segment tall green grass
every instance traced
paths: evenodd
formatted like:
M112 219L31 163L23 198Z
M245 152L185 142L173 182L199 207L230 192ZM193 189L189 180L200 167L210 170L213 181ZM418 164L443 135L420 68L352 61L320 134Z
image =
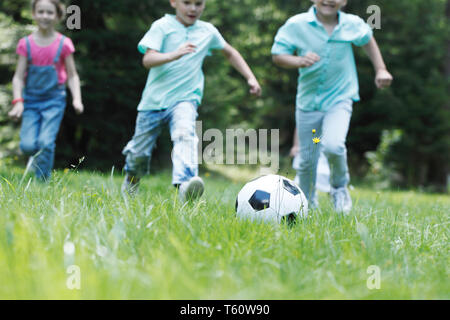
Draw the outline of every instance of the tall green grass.
M236 220L234 212L235 198L245 181L233 180L216 175L205 177L206 191L200 201L183 205L177 201L175 189L170 186L170 172L165 172L144 178L139 195L125 202L120 193L121 175L58 170L50 183L44 184L22 177L22 169L0 166L0 298L5 299L450 299L448 229L450 206L449 196L423 194L412 192L378 192L368 189L357 188L351 192L355 206L349 217L335 214L327 197L322 193L320 200L321 208L291 228L283 225L268 225ZM381 269L381 289L368 290L368 268L373 264ZM70 265L79 266L81 289L71 289L66 285L72 274L67 272Z

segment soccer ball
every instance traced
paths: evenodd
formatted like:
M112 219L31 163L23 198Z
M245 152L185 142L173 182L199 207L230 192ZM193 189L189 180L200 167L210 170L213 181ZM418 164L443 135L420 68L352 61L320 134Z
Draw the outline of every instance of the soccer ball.
M252 221L258 221L279 223L284 222L291 224L295 222L300 217L307 217L308 209L308 204L305 195L297 185L292 181L280 175L266 175L253 180L249 182L242 188L237 197L236 202L236 214L238 218L244 219L248 219Z

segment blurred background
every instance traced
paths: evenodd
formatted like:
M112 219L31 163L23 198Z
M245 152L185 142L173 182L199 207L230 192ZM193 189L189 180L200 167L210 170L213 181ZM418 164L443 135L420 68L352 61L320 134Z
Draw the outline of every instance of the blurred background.
M392 88L381 91L376 90L372 65L362 49L355 48L359 77L361 102L355 104L348 140L349 161L353 180L371 184L378 188L421 188L431 191L446 191L449 179L450 159L450 116L449 87L450 61L450 0L382 0L350 0L344 11L356 14L366 20L372 15L366 11L371 4L381 7L381 29L374 32L389 70L395 78ZM56 157L56 168L66 168L84 158L81 169L110 171L112 166L122 169L124 159L120 152L133 134L138 105L147 77L147 71L141 66L142 56L137 50L137 44L153 22L167 13L174 13L167 0L75 0L65 2L66 6L77 5L81 8L81 30L68 30L64 21L59 26L59 31L72 38L76 48L75 59L82 84L83 101L87 112L81 116L76 116L70 102L57 140ZM294 109L297 80L297 70L288 71L277 67L271 61L270 51L277 29L290 17L311 7L310 0L208 0L202 19L214 24L230 44L239 50L252 68L265 91L260 99L250 98L244 79L218 54L206 59L204 67L206 78L204 99L199 111L199 119L203 121L203 130L210 128L255 128L280 128L282 167L290 167L289 151L295 126ZM8 120L7 113L11 108L12 90L11 83L17 59L15 52L17 41L34 30L31 17L30 0L1 0L0 5L0 161L22 165L27 161L19 152L19 124ZM171 141L166 129L158 144L152 163L154 167L170 167Z

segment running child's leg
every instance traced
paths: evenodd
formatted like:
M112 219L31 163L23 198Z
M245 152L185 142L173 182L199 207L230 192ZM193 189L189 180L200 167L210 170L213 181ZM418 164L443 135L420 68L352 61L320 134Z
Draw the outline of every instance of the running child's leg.
M42 121L38 139L37 142L39 151L38 152L35 159L36 175L38 179L47 180L50 178L54 163L54 159L56 143L55 143L64 114L66 104L65 97L62 99L57 99L50 101L48 105L43 109L41 111Z
M37 142L41 125L41 116L39 110L34 108L25 108L22 117L22 121L20 133L20 148L24 154L28 156L32 156L36 154L39 150Z
M323 146L325 155L327 156L330 167L330 176L331 190L330 194L332 198L335 210L342 213L348 213L352 207L352 201L347 186L350 180L349 171L347 161L347 150L345 145L346 137L348 132L352 110L352 100L346 100L336 105L326 113L323 123Z
M170 128L171 138L173 142L172 160L173 164L173 170L172 185L178 185L194 177L198 176L198 139L195 128L197 116L197 106L196 102L190 101L183 101L174 106L170 111Z
M137 116L135 132L133 137L124 148L122 153L126 156L125 162L126 162L124 170L129 177L133 177L137 180L149 172L150 168L151 155L157 139L160 133L164 116L164 111L156 110L158 111L140 111Z
M322 129L323 133L322 142L322 147L330 165L330 182L332 187L335 188L345 187L349 183L350 179L347 158L346 139L349 127L352 111L352 100L346 100L331 108L324 116Z
M296 121L299 138L300 162L298 173L300 177L300 186L306 197L312 206L313 207L317 205L315 198L315 190L317 167L318 160L320 153L320 145L313 142L313 129L317 130L316 131L315 137L320 137L322 124L323 114L322 112L304 112L297 108L296 113Z

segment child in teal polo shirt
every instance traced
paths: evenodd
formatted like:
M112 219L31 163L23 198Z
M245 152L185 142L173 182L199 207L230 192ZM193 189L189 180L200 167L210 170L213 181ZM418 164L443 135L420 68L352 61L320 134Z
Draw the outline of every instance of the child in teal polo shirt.
M353 101L359 101L358 81L352 44L363 47L370 58L375 70L375 83L378 88L389 87L393 79L387 70L371 29L362 19L355 15L344 13L340 9L347 4L347 0L311 0L314 4L307 13L302 13L290 18L278 31L272 48L273 62L281 67L299 69L296 109L296 123L298 130L300 153L300 167L298 171L300 178L300 186L313 207L317 207L315 191L317 165L320 152L317 143L322 143L321 147L329 162L331 173L330 177L331 193L336 211L346 213L351 210L352 202L347 187L350 179L347 162L347 152L345 144L352 112Z
M135 194L141 177L148 173L152 151L163 124L169 122L171 138L173 142L172 160L173 164L172 184L179 189L179 195L182 201L201 196L204 188L203 181L198 175L197 145L198 141L195 131L195 123L197 116L197 108L203 98L204 76L202 70L203 59L214 50L220 50L235 69L247 80L252 95L260 96L261 88L250 68L237 50L230 46L212 24L199 19L205 7L205 0L169 0L176 12L175 16L167 14L153 23L150 29L138 44L138 50L144 54L143 65L150 70L147 81L138 109L135 133L132 139L123 150L126 160L125 168L126 176L122 185L122 191L126 194Z

